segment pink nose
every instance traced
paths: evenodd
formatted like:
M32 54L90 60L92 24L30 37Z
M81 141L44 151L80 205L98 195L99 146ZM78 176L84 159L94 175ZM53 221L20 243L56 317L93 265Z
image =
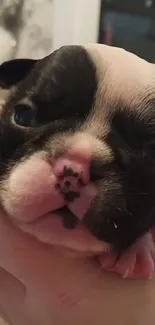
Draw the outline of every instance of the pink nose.
M57 160L53 170L54 175L57 177L57 181L56 186L57 190L61 192L63 194L66 201L72 201L76 198L80 196L80 191L89 181L89 167L87 163L85 162L79 162L72 159L64 158L62 157Z

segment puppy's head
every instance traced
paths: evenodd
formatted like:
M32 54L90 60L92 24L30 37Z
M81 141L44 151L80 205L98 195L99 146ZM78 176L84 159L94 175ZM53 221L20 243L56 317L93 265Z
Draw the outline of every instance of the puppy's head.
M2 205L10 217L24 229L47 243L54 243L83 251L99 251L103 248L101 241L111 244L113 248L121 250L125 248L151 227L155 222L148 217L154 206L155 194L154 188L155 180L155 145L154 140L155 98L153 74L153 66L145 61L123 50L100 45L89 45L85 46L69 46L63 47L41 60L15 60L4 63L0 68L0 85L5 88L15 86L1 113L0 140L0 194Z

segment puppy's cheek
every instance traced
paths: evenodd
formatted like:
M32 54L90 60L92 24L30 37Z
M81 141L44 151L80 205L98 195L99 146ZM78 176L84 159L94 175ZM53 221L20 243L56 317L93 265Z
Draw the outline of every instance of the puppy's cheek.
M12 217L21 221L28 222L36 219L55 209L60 208L64 205L63 199L55 188L56 182L55 176L53 174L51 165L44 159L41 153L32 156L28 159L13 168L10 173L7 180L4 181L2 185L2 203L5 210Z

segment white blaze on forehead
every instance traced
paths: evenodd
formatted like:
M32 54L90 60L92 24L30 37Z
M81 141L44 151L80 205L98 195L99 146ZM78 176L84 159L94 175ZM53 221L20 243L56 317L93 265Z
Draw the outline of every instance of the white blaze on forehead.
M117 98L125 98L125 100L130 102L138 97L142 94L145 96L145 92L147 88L152 86L153 82L152 64L151 64L137 56L120 48L113 47L105 45L97 44L89 44L84 46L85 48L94 62L97 69L97 74L100 80L100 93L105 95L105 90L108 97L115 100Z

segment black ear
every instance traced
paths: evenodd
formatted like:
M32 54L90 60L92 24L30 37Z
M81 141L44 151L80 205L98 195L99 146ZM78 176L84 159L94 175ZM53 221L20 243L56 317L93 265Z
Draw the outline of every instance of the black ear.
M27 76L27 75L33 67L36 61L37 60L29 59L12 59L14 60L7 61L1 64L0 67L0 88L7 89L17 84Z

